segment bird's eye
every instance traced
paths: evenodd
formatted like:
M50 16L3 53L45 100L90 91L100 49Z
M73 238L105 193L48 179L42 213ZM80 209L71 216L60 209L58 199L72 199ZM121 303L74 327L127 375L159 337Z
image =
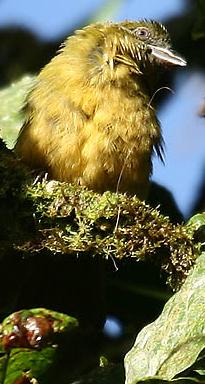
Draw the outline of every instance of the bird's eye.
M135 35L143 40L145 40L150 36L150 32L148 28L144 27L139 27L135 29L134 32Z

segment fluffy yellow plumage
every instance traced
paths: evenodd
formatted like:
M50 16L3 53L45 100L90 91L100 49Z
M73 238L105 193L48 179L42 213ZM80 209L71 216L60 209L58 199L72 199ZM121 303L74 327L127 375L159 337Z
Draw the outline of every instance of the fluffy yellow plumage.
M15 149L18 155L33 168L47 171L50 177L59 180L80 184L99 192L107 190L125 192L136 195L140 198L145 198L148 188L149 178L152 168L151 158L154 150L160 154L162 140L159 123L150 102L157 70L161 64L185 65L185 61L172 53L168 34L163 26L155 22L143 21L139 22L130 22L95 24L78 31L72 36L67 39L57 55L43 69L37 78L35 86L28 97L26 111L26 121L20 133Z

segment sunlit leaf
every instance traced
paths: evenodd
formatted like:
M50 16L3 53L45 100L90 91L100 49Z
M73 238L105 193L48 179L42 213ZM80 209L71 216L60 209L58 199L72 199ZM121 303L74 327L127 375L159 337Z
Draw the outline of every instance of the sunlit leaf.
M35 77L26 75L20 80L16 82L1 90L0 91L0 136L6 144L8 148L13 148L19 131L22 125L24 118L23 114L22 109L24 105L26 96L31 88L33 84Z
M125 358L126 380L126 384L138 383L144 380L154 378L164 380L171 380L177 375L193 365L200 353L205 347L205 253L202 253L196 262L196 264L179 292L174 295L166 304L162 313L157 320L144 328L137 337L134 346L128 353Z
M204 213L200 213L195 215L190 218L187 224L187 227L191 227L189 228L193 231L199 230L198 229L201 227L205 225L205 215Z

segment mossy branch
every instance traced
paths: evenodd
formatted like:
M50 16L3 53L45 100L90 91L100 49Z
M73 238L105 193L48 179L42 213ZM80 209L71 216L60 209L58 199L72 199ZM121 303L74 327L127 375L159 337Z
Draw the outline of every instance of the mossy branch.
M0 167L2 186L0 190L1 204L3 210L6 214L7 220L2 213L1 225L5 238L1 248L12 248L25 254L39 252L43 249L47 249L56 254L75 254L82 257L85 253L93 256L100 255L105 258L136 258L136 260L147 260L159 265L160 268L168 273L168 281L174 289L179 287L184 280L194 262L196 253L192 240L192 232L187 230L186 226L172 224L168 218L160 214L158 210L152 208L134 197L107 192L101 195L88 190L82 187L55 181L47 181L45 176L36 179L11 153L2 146L0 161Z

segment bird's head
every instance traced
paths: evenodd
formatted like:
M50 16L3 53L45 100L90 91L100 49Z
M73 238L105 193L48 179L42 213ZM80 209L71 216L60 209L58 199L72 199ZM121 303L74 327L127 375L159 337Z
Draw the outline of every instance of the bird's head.
M113 81L121 79L130 74L139 75L143 75L151 69L151 73L155 72L156 67L163 66L186 66L186 61L172 50L170 38L166 28L160 23L153 21L141 20L143 21L125 21L117 23L100 23L92 24L80 30L76 31L74 35L67 39L61 51L67 57L67 61L75 68L79 68L79 74L82 73L85 80L94 85L102 84L108 81Z
M125 29L130 34L134 35L136 48L136 61L147 61L164 65L169 65L186 66L186 61L172 50L170 37L166 28L162 24L155 21L150 21L144 20L137 22L132 22L126 21L119 24L120 27Z

